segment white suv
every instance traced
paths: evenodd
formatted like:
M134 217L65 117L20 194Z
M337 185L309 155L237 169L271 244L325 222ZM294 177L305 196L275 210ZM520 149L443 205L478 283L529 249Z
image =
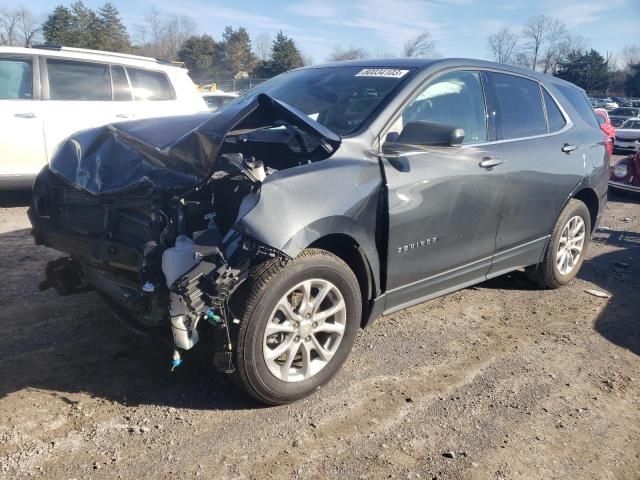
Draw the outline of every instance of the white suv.
M0 47L0 189L28 187L36 175L54 154L60 142L76 131L128 119L196 113L207 110L207 106L187 74L187 70L169 62L139 56L73 48L47 46L32 48Z

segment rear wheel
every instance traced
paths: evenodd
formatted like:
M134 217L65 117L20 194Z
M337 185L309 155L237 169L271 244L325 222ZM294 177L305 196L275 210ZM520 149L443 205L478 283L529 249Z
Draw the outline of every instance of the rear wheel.
M576 276L581 267L585 257L591 230L591 222L589 210L581 200L571 199L560 215L552 232L544 258L542 262L527 269L528 276L544 288L558 288L566 284Z
M359 286L355 275L343 261L331 253L316 249L308 249L284 266L276 259L255 267L235 301L240 317L240 326L234 334L235 360L234 381L247 393L262 402L275 405L292 402L313 393L333 377L347 358L359 327L361 314L361 298Z

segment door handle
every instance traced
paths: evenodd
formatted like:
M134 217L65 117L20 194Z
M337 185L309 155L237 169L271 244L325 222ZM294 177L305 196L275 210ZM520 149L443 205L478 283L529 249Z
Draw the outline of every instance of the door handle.
M562 148L561 147L562 152L569 154L570 153L578 148L577 145L573 145L566 143L565 143Z
M501 164L504 163L504 160L497 158L485 157L479 164L480 167L487 169L492 169L492 168Z
M37 118L36 114L35 114L32 112L27 112L23 113L15 113L14 116L20 118L30 119L31 118Z

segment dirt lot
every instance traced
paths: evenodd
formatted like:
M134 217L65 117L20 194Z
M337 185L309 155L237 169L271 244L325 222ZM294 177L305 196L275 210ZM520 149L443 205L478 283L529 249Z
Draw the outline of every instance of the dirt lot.
M539 291L518 272L381 319L360 334L349 361L335 380L317 395L291 406L264 409L237 393L223 376L194 359L170 375L168 357L157 353L154 343L119 326L94 293L62 298L51 291L40 293L37 288L46 261L57 257L55 252L33 245L25 213L25 198L14 195L3 199L5 209L0 207L0 325L0 478L257 478L549 478L640 479L640 199L613 196L578 280L557 291ZM612 294L608 300L584 292L593 288Z

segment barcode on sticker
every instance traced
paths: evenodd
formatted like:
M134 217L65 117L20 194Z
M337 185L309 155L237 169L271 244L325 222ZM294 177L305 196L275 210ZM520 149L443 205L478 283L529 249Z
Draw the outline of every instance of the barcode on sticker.
M365 77L381 77L396 78L400 78L407 74L410 70L399 69L377 68L367 68L369 69L364 69L357 73L356 76Z

